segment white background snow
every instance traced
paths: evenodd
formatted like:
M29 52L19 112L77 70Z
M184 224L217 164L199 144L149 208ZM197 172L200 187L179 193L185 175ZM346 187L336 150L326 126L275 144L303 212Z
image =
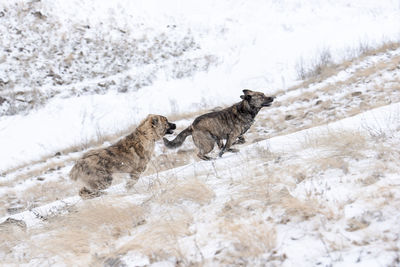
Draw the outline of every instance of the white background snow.
M59 32L65 32L88 24L93 35L97 32L110 33L104 38L118 42L122 36L117 29L123 29L130 37L157 36L161 33L170 34L170 40L178 42L189 32L198 48L183 54L182 60L211 55L216 60L205 70L197 70L186 77L177 78L170 74L174 65L163 61L163 68L154 63L143 66L132 64L117 73L84 78L69 77L66 85L43 84L37 88L19 84L18 90L63 91L41 106L13 115L0 117L0 174L14 167L52 155L63 149L84 143L99 136L120 132L137 123L150 113L170 116L232 104L238 101L242 89L247 88L271 94L300 82L296 68L300 61L306 66L311 66L323 51L329 50L333 60L337 62L358 55L361 46L375 46L391 40L400 40L400 2L392 0L326 1L260 1L236 1L222 0L187 1L181 0L161 1L151 0L79 1L41 0L39 12L59 18ZM264 222L276 224L278 253L285 266L329 266L334 262L338 266L384 266L395 261L394 253L388 246L395 243L399 249L398 230L394 229L399 224L398 208L385 205L381 216L372 216L369 212L378 209L380 200L371 198L366 205L363 195L385 187L395 196L393 202L398 203L398 179L395 166L373 185L364 187L355 181L364 179L363 174L373 175L377 151L372 143L360 162L349 157L350 167L331 168L296 184L294 174L271 182L271 193L277 193L282 188L298 199L305 200L308 193L324 205L321 211L336 210L341 204L344 211L343 217L325 221L325 214L318 214L307 220L298 219L298 213L293 216L293 223L275 223L284 216L267 213L280 212L281 207L263 210L260 214L256 214L258 203L238 203L245 208L256 207L254 213ZM198 162L157 174L157 178L163 179L188 177L193 174L215 192L214 200L203 206L187 201L177 207L149 204L151 215L141 230L134 229L128 239L151 227L152 220L165 219L160 215L165 209L178 210L184 206L197 221L194 226L197 232L180 242L189 246L183 246L183 252L198 261L200 257L191 241L195 237L201 246L202 258L211 259L227 244L223 253L228 257L233 245L222 238L217 226L224 219L218 216L223 206L232 202L234 192L246 189L247 181L242 181L243 177L254 176L255 182L259 178L255 173L276 168L292 168L292 162L314 160L319 148L303 148L310 137L318 137L326 132L349 131L368 135L373 131L385 134L388 138L383 145L397 146L400 108L398 104L393 104L327 125L283 136L278 136L243 148L239 154L227 154L213 162ZM149 85L125 92L110 90L101 94L79 92L83 87L93 88L100 82L115 81L115 88L123 84L124 77L151 73L156 77ZM123 197L126 201L139 202L154 196L143 188L155 177L150 176L141 178L138 184L138 194ZM342 247L334 251L328 251L322 240L346 244L368 240L366 245ZM141 265L149 264L149 257L132 253L123 257L124 262ZM13 217L25 220L28 227L42 221L27 209ZM44 212L67 204L82 201L75 196L36 209ZM366 231L343 231L354 218L368 224ZM267 163L258 158L259 149L282 156ZM70 166L65 166L57 173L50 173L46 179L62 180ZM103 62L88 51L86 55L88 61L99 62L97 67L103 67ZM10 6L28 2L14 1L0 2L0 9ZM36 185L36 178L19 183L20 188ZM385 236L391 243L384 242L373 234L382 232L386 229ZM0 79L5 79L7 66L0 64ZM0 50L8 46L7 37L3 35ZM122 193L121 184L109 190ZM29 263L40 265L39 257ZM251 263L262 265L259 257ZM178 126L184 126L188 121L178 121ZM4 187L0 193L4 196L8 188ZM39 69L30 76L40 76ZM293 95L304 92L300 87ZM80 93L73 96L72 87ZM300 170L307 174L307 166ZM273 252L265 250L269 258ZM390 55L399 55L398 49ZM162 153L158 146L156 153Z

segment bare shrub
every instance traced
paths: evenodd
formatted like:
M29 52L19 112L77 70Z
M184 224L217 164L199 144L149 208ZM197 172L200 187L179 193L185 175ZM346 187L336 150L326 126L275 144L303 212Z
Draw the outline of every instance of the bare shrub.
M323 48L319 53L312 63L307 66L303 58L300 58L298 62L296 63L295 68L297 72L298 78L302 80L308 79L314 77L319 76L329 68L331 68L333 64L332 57L330 50L327 48Z

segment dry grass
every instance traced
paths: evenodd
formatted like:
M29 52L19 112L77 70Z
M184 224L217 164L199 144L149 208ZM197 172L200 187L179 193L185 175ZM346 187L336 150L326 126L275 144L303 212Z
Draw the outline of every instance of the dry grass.
M56 257L60 257L67 263L73 264L93 261L96 255L102 255L111 253L115 247L115 243L118 238L124 235L129 235L134 228L144 222L144 211L139 207L114 196L111 200L104 197L103 201L85 201L81 207L71 212L66 215L57 217L50 220L47 226L32 233L32 241L31 245L35 255L41 255L47 258ZM46 233L46 235L41 234Z
M349 160L354 159L358 160L365 157L365 152L371 146L367 141L366 135L360 132L348 131L345 130L341 131L328 131L311 137L307 136L306 140L302 143L303 149L312 148L317 151L312 152L311 156L304 160L308 168L314 171L325 171L331 169L341 169L346 175L349 171Z
M372 49L369 47L363 47L359 52L355 53L356 58L350 61L346 60L340 64L334 64L329 66L318 75L307 79L298 85L287 89L276 92L278 102L273 104L277 107L284 106L288 107L289 112L278 114L276 111L273 117L269 112L269 116L263 119L261 114L255 124L266 125L274 131L263 138L269 138L278 135L286 134L335 121L343 118L356 115L367 110L400 101L400 95L397 93L400 86L398 79L394 79L381 83L381 77L388 71L396 71L400 61L400 56L393 56L391 59L383 58L375 64L371 64L367 66L360 65L351 76L344 80L340 80L328 83L322 87L311 92L305 91L297 96L285 98L286 94L291 91L301 90L324 80L335 75L353 65L355 66L365 60L365 57L387 52L396 49L400 47L400 43L387 43L376 49ZM360 84L366 88L359 88ZM330 95L330 99L325 98ZM367 93L363 93L366 89ZM386 77L385 80L390 79Z
M329 49L324 49L320 51L318 55L310 65L311 66L306 66L303 59L299 59L301 60L296 64L296 69L298 74L298 78L303 80L306 79L316 77L326 73L329 70L333 71L335 69L335 65L333 64L332 57L331 53Z
M400 61L400 56L394 56L388 61L382 61L364 68L360 69L353 73L353 75L343 81L338 81L334 83L329 84L318 90L329 94L333 93L339 89L337 88L345 88L357 83L378 75L378 76L387 71L395 69L399 65ZM381 86L377 88L382 88Z
M278 210L282 208L284 212L280 218L280 222L285 224L292 221L296 222L301 221L308 220L318 214L321 214L327 216L331 215L330 211L325 210L325 208L321 206L320 202L318 200L310 198L311 199L302 200L294 197L289 194L279 200L281 201L272 206L273 208Z
M16 224L10 223L5 224L0 224L0 234L1 238L0 247L0 256L2 259L2 263L6 266L10 262L10 266L18 262L23 262L15 258L13 254L16 246L20 244L21 240L29 240L29 235L24 227L21 227Z
M153 185L150 190L154 197L141 207L128 203L122 198L113 196L84 202L80 207L66 215L49 219L47 227L27 233L19 228L5 230L0 227L0 232L5 241L1 243L0 252L7 256L22 239L34 252L26 257L37 257L44 260L59 259L68 264L104 265L111 259L118 259L131 252L140 253L149 258L151 262L174 258L177 264L189 264L182 245L182 239L190 238L193 234L190 229L193 219L182 206L194 204L204 206L212 202L215 197L213 189L196 176L185 180L173 178ZM266 148L258 146L254 149L262 163L245 170L245 174L237 180L230 180L231 200L226 202L220 213L222 220L218 226L221 233L229 237L235 251L232 257L247 259L272 252L277 247L275 224L286 224L306 221L315 222L315 216L321 215L332 221L343 219L343 213L339 212L334 213L321 197L306 193L306 198L296 197L288 191L314 175L316 170L341 169L346 174L349 170L349 159L364 159L366 151L374 150L376 154L376 162L366 169L368 175L355 181L362 186L374 185L382 179L381 172L374 172L373 169L382 169L385 174L390 167L385 163L399 161L400 154L391 147L380 144L376 138L371 145L371 137L360 132L348 131L328 131L305 138L302 149L311 148L316 154L307 159L291 163L285 162L283 156L272 153ZM161 155L153 159L145 174L158 172L187 163L193 150L169 155ZM59 192L68 193L68 186L50 182L24 191L24 202L37 201L46 192L46 196L63 197ZM378 199L377 206L381 207L398 202L396 195L399 191L394 187L383 185L364 198L367 200ZM346 220L345 230L351 232L368 228L369 222L361 217ZM335 240L324 237L324 243L330 251L340 251L346 246ZM28 175L40 175L65 163L51 163L31 171ZM318 104L315 109L315 115L320 111L330 111L335 104L331 99ZM306 93L298 98L302 101L312 103L317 100L315 93ZM254 219L254 214L261 212L274 212L274 218ZM308 118L303 106L293 113L300 118ZM298 130L305 126L297 126L289 120L285 129ZM336 206L341 212L349 202L344 201ZM323 88L324 93L331 93L335 88ZM285 114L276 115L283 123ZM106 140L100 133L98 138L102 143ZM357 113L357 106L350 112ZM368 70L364 75L372 75ZM319 118L313 118L313 124ZM354 97L361 98L362 94ZM21 262L26 260L22 257Z
M114 143L120 138L129 134L135 130L137 125L130 125L127 129L123 129L111 134L103 134L100 130L96 129L96 137L89 140L85 140L81 143L74 145L68 147L57 152L61 155L67 155L72 153L84 151L85 150L99 147L106 143ZM54 157L53 153L36 160L34 160L29 162L25 162L16 166L3 171L0 175L5 176L18 170L25 168L29 166L40 164L44 164L44 166L39 169L33 170L20 175L21 176L17 178L20 180L26 179L28 177L37 176L45 172L50 169L55 168L60 168L64 166L68 161L77 159L74 157L68 157L65 162L55 163L52 162L48 163L46 162ZM168 117L169 121L173 122L177 120L192 118L203 113L208 112L208 110L200 110L195 112L190 112L172 115ZM187 162L182 159L186 159L186 153L181 152L182 157L177 159L177 163L172 165L172 167L182 166ZM161 155L159 161L163 161L166 166L164 159ZM154 172L161 171L153 167ZM169 169L171 166L167 165L164 169ZM156 166L157 162L152 165ZM176 154L179 156L179 153ZM171 158L167 159L170 160Z
M140 252L150 258L150 262L153 262L167 259L175 256L176 262L183 261L185 258L179 243L179 239L185 236L190 236L189 226L191 225L193 218L188 214L181 210L177 210L174 214L174 217L170 216L164 218L161 214L157 219L157 221L147 223L141 231L134 235L132 239L126 242L115 251L115 255L122 255L126 254L130 251Z
M30 187L20 194L20 198L21 202L26 203L35 203L35 205L40 205L62 199L75 194L80 189L75 184L58 181L52 181L50 182L46 182L42 184L38 184Z
M353 64L360 62L367 57L383 53L397 49L400 47L400 43L396 42L386 42L376 48L373 48L360 44L359 51L354 53L351 59L344 59L341 63L335 64L330 60L330 54L329 50L325 50L321 51L319 56L312 65L308 67L304 66L304 63L300 62L296 66L299 78L305 80L300 84L288 89L289 91L294 90L301 88L307 88L312 84L320 82L339 73L341 71L347 68Z
M342 156L346 156L356 158L362 155L362 151L370 147L367 141L367 136L363 133L358 131L340 130L328 130L324 132L314 136L306 136L306 139L302 143L303 149L309 148L320 149L323 151L327 152L331 155Z
M224 222L220 227L223 232L227 234L227 238L233 240L233 244L236 251L238 255L235 255L235 257L255 257L259 256L263 254L269 254L275 249L277 244L276 237L276 230L274 225L268 223L261 219L257 220L253 218L245 221L235 222Z
M369 226L370 223L366 221L361 218L353 218L348 220L347 219L346 225L347 223L347 226L345 230L349 232L357 231L365 228Z
M141 175L144 176L149 175L171 169L186 165L193 161L198 160L194 149L190 150L184 150L180 149L177 151L167 151L168 148L162 147L163 153L159 155L154 155L148 164L146 171Z
M48 161L55 157L56 155L53 154L44 156L40 159L24 163L8 169L4 171L1 175L5 176L8 174L27 167L37 165L44 165L29 171L17 176L17 179L22 180L26 179L28 177L37 176L42 174L50 170L59 169L65 166L68 161L75 160L76 156L67 157L64 161L60 162L56 162ZM57 154L61 155L65 155L86 150L90 148L96 148L106 143L111 143L116 142L119 138L128 134L136 128L136 124L127 129L119 131L115 133L106 135L97 130L97 134L95 138L88 140L86 140L81 143L74 145L68 147L57 152Z
M317 92L315 91L310 91L312 92L307 91L302 93L298 96L293 96L286 99L285 102L286 103L289 105L291 105L295 103L304 102L308 102L317 100L318 98L319 97Z
M208 203L213 199L215 195L212 189L208 186L202 181L197 178L192 178L184 180L174 180L176 179L168 180L166 183L158 184L152 189L155 196L156 201L161 204L175 204L180 203L184 201L189 201L204 205Z
M31 177L39 176L52 171L61 169L61 168L65 167L68 162L77 158L74 156L69 157L62 161L57 162L51 161L56 155L51 155L40 158L41 159L22 164L12 168L8 169L4 172L0 174L0 175L5 176L21 169L21 173L16 175L13 179L13 181L21 181ZM7 181L8 182L0 182L0 186L9 184L11 182ZM26 167L26 171L24 170Z

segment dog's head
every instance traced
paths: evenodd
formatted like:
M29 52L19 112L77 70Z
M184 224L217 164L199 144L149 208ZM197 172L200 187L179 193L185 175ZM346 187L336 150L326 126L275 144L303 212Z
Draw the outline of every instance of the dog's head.
M173 130L177 129L176 128L176 126L174 123L170 123L166 117L160 115L156 115L150 114L147 119L150 123L152 128L156 134L158 138L160 138L165 135L168 134L173 134Z
M251 107L259 108L266 107L270 106L274 100L275 98L275 96L266 96L264 93L260 92L253 91L246 89L244 90L243 91L244 95L239 96L244 100L248 102Z

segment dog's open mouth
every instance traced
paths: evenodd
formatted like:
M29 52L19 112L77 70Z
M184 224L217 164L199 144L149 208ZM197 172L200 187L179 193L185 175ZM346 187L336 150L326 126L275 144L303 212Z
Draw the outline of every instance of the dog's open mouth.
M272 102L274 101L275 97L268 97L264 103L263 102L262 106L265 107L271 106Z
M176 129L176 124L172 123L168 123L168 128L166 132L166 134L173 134L175 129Z

